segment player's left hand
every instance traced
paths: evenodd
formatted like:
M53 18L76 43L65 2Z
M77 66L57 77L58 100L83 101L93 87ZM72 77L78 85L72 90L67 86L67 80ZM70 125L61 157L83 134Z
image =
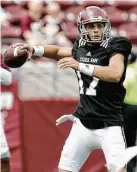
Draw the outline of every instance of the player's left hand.
M79 62L74 59L75 58L69 57L65 57L67 58L63 58L58 61L58 64L61 69L70 68L75 69L73 70L78 70Z
M63 123L69 120L72 121L74 121L74 116L71 114L67 114L69 115L64 115L57 119L56 122L56 126L61 124L62 123Z

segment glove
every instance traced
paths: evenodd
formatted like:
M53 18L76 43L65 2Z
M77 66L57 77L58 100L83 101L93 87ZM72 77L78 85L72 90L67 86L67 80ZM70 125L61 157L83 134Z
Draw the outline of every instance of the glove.
M56 126L60 125L60 124L65 122L69 120L73 122L74 120L74 116L71 114L67 114L69 115L64 115L57 119L56 122Z

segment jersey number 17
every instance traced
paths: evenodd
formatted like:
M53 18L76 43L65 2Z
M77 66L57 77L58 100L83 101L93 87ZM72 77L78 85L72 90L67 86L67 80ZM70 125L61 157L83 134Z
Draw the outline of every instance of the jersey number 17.
M95 77L93 77L93 79L91 83L89 84L89 88L86 89L86 93L85 94L87 95L96 96L96 86L98 85L99 79ZM81 77L81 73L78 71L77 70L77 74L79 81L79 94L84 94L84 92L83 81Z

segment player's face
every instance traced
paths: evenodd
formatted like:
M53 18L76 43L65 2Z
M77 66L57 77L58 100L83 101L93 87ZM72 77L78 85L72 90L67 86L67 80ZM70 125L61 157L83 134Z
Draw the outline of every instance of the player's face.
M93 41L96 40L101 40L101 39L103 35L104 24L102 23L88 23L90 24L86 24L85 28L86 28L87 33L88 32L89 39Z

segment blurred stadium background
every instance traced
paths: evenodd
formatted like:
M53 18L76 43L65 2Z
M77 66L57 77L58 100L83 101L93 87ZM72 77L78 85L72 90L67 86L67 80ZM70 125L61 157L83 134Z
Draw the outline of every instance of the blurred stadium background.
M64 113L72 113L79 100L77 80L74 72L70 69L64 70L60 70L57 65L56 61L43 58L38 56L35 60L27 62L23 67L16 69L11 69L14 77L13 85L6 87L2 87L2 92L8 105L4 105L7 107L6 123L5 128L11 152L11 158L12 172L56 172L61 149L69 131L71 125L70 121L58 127L55 126L55 120ZM32 1L16 0L11 1L1 0L1 13L0 17L1 23L1 56L10 45L17 42L25 42L31 45L36 45L52 44L64 46L72 46L78 34L76 23L78 13L85 7L91 5L95 5L101 7L108 13L112 26L112 35L119 35L124 36L130 39L133 47L132 52L137 56L137 0L88 0L71 0L67 1L59 0ZM88 172L106 172L105 163L102 152L100 151L95 151L86 163L81 171Z

